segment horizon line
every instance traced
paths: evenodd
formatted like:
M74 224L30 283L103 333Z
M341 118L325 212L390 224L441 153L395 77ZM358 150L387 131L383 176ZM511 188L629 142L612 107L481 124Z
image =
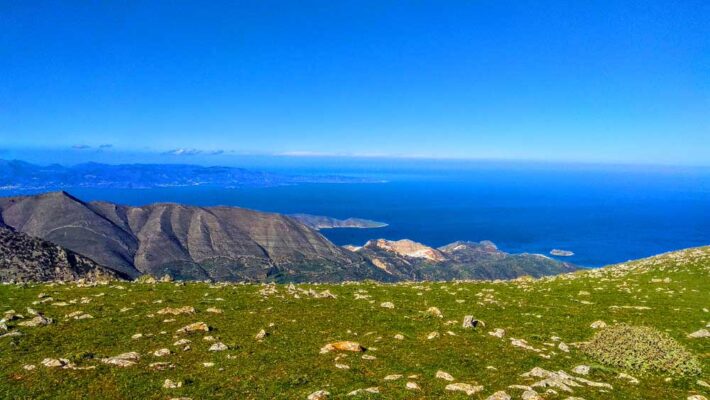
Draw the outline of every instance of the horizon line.
M392 154L325 153L311 152L249 153L225 152L218 155L229 157L279 158L284 159L290 158L303 160L325 158L333 160L362 160L371 159L399 161L428 161L435 162L442 161L451 162L528 164L551 165L563 165L613 167L651 167L681 169L699 169L703 170L710 169L710 165L638 162L600 161L550 159L487 157L468 157ZM174 155L173 159L162 162L143 161L127 162L94 161L90 160L74 163L51 162L39 163L16 157L4 158L0 150L0 161L15 161L42 166L56 165L65 166L78 165L91 163L111 165L186 165L207 167L212 166L218 166L240 168L236 166L205 163L179 155ZM165 152L151 151L141 151L119 150L118 153L131 154L167 155ZM217 155L206 150L204 153L195 153L207 156ZM174 157L185 158L178 162ZM71 151L77 149L67 149Z

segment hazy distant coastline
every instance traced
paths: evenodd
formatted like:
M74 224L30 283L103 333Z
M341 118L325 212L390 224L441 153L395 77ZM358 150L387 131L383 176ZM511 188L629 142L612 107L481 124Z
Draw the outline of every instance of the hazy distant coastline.
M282 186L298 184L326 183L331 184L343 183L347 184L360 183L383 183L383 180L365 177L354 177L338 175L296 175L268 172L234 167L218 166L203 166L184 164L119 164L85 163L69 166L55 164L43 166L18 160L0 160L0 190L15 194L79 188L147 189L156 188L185 187L199 186L225 188L245 188Z

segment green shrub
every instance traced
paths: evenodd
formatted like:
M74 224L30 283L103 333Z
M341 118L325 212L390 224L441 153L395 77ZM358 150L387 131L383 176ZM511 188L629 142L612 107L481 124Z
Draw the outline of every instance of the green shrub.
M650 327L641 327L619 324L601 330L593 337L591 341L582 346L582 350L596 360L604 364L619 368L644 372L662 372L677 375L696 375L701 373L701 367L699 361L680 344L668 335Z

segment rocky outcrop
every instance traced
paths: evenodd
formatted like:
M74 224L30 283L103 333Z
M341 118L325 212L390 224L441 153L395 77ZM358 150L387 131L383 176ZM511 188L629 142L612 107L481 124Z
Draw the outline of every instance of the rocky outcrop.
M71 281L82 279L90 281L118 279L123 275L103 267L92 260L44 240L31 237L23 233L16 232L9 228L0 226L0 281Z
M381 239L367 242L363 247L348 246L348 248L364 257L381 270L401 280L441 280L464 279L511 279L526 275L537 277L575 271L577 267L544 256L531 254L510 254L499 250L492 242L484 241L479 243L459 241L436 249L409 240L389 241Z
M407 239L393 241L382 239L378 239L376 240L368 241L364 247L370 249L382 250L394 253L400 256L412 258L420 258L435 262L441 262L446 260L445 256L441 251Z

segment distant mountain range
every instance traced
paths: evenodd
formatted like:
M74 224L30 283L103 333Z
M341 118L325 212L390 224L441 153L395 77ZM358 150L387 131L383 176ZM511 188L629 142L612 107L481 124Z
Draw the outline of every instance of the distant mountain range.
M226 188L279 186L306 183L365 183L382 182L377 180L333 175L323 176L315 176L277 174L240 168L215 166L209 167L180 164L127 164L113 165L97 163L85 163L72 166L64 166L57 164L42 166L16 160L0 160L0 190L9 190L20 193L35 191L46 191L73 188L149 188L164 187L209 186Z
M84 202L65 192L53 192L39 195L0 198L0 225L16 233L22 233L62 247L51 251L67 251L82 256L96 264L93 269L100 267L113 271L118 275L133 278L146 274L189 280L305 282L334 282L369 279L387 282L406 280L490 279L511 278L523 275L538 276L572 271L576 267L543 256L526 254L512 255L500 251L490 242L477 243L459 242L437 249L407 240L394 242L381 239L368 242L364 247L336 246L312 228L289 216L234 207L201 207L164 203L133 207L104 202ZM3 248L3 258L11 260L29 247L21 243L16 250L10 245ZM62 276L36 271L13 278L28 276L44 280L58 279ZM39 269L56 268L53 256L47 253L44 263L28 263ZM11 261L0 265L6 271L19 269ZM0 274L1 279L13 279L11 273ZM86 269L76 268L76 276L82 275Z

